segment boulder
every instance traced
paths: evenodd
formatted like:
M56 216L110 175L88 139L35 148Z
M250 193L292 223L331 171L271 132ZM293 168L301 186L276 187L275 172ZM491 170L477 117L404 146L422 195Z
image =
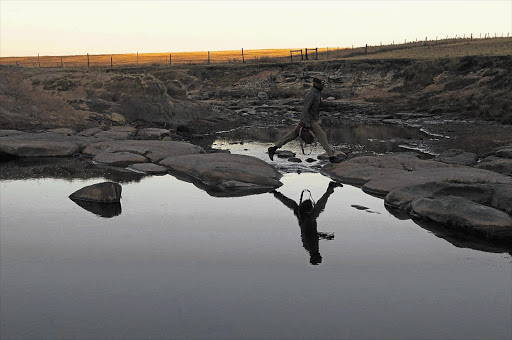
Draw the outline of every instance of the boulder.
M92 213L101 217L108 218L114 217L120 215L122 211L121 205L119 202L111 203L103 203L95 202L80 200L74 200L72 201L82 208Z
M512 158L495 158L495 159L479 163L475 167L479 169L484 169L510 176L512 176Z
M427 198L419 198L411 202L411 213L419 217L432 220L436 222L446 224L455 228L478 233L485 235L489 239L494 239L496 240L512 238L512 218L507 214L496 209L475 203L464 198L452 196L444 196L433 199Z
M269 98L268 94L265 92L258 92L258 94L257 95L260 100L268 100Z
M469 166L473 166L477 163L478 157L475 153L464 152L463 150L455 149L451 149L443 152L442 154L435 157L434 160L445 163Z
M122 188L120 184L112 182L104 182L87 186L76 191L69 196L70 199L75 200L88 201L92 202L107 203L116 203L120 202Z
M96 155L93 159L94 162L106 165L115 166L126 166L135 163L144 163L149 162L147 158L141 155L128 152L106 152Z
M140 129L137 134L136 137L137 139L148 140L160 140L166 137L170 137L170 131L166 129L154 128L147 128L143 129Z
M487 205L491 205L492 203L495 190L491 185L481 184L463 184L443 182L430 182L422 184L399 188L388 193L385 198L385 204L388 206L408 211L410 208L410 203L417 198L434 198L442 196L453 196L462 197L476 203ZM495 208L500 209L499 207L495 206ZM507 185L511 187L512 185Z
M265 192L272 190L282 185L280 181L281 174L270 165L263 161L254 157L243 155L217 153L212 154L199 154L169 157L162 160L159 164L167 167L177 174L185 175L190 179L196 179L211 195L233 196Z
M489 186L493 189L493 194L492 198L491 205L492 206L500 210L504 211L510 215L512 215L512 184L493 184Z
M76 130L75 130L71 128L55 128L57 129L52 129L48 130L48 132L53 133L67 135L71 136L76 134Z
M347 155L347 154L341 151L335 151L334 154L337 157L342 160L346 160L348 156ZM329 160L327 153L323 153L318 156L317 157L318 160Z
M77 133L78 136L90 137L93 136L98 133L102 131L104 131L105 130L99 127L93 127L95 128L91 128L83 130Z

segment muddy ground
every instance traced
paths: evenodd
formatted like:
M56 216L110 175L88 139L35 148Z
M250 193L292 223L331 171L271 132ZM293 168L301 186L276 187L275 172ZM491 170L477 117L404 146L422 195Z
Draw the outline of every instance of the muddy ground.
M429 141L431 150L438 153L451 148L456 148L482 155L501 145L512 143L512 56L482 56L445 59L419 60L402 59L317 61L276 64L244 64L135 67L120 69L96 69L24 68L0 66L0 129L15 129L27 131L37 131L51 128L70 127L78 130L96 126L129 125L137 127L165 127L174 132L173 139L193 139L203 134L244 126L293 126L301 109L303 96L309 87L312 77L323 77L328 83L323 92L322 124L327 128L355 121L382 124L405 124L419 126L432 133L450 137Z

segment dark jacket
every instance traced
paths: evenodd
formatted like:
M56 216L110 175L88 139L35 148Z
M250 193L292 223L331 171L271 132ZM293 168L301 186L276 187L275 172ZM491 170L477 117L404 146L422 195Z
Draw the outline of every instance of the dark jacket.
M306 94L303 109L300 117L300 121L304 123L306 127L310 127L312 122L318 121L319 117L319 110L321 102L321 91L314 87L312 87Z

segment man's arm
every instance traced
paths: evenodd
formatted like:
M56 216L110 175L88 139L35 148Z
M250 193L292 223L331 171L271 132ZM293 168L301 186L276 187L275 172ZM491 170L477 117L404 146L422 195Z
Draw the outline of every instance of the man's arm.
M306 95L304 105L302 111L302 120L307 128L310 128L312 119L310 112L312 106L315 100L315 96L310 90Z
M295 211L298 207L297 203L293 200L287 197L281 193L277 191L273 191L274 196L286 206L292 210Z

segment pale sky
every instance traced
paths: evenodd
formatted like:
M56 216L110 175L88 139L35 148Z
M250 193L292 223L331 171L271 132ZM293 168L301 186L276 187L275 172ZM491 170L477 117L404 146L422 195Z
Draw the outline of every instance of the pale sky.
M512 36L512 0L431 1L312 1L246 1L242 0L230 1L98 1L94 0L82 1L75 0L49 1L0 0L0 57L14 56L96 54L234 50L238 49L344 47L385 44L395 42L430 39L469 35L473 33L477 37L486 33Z

